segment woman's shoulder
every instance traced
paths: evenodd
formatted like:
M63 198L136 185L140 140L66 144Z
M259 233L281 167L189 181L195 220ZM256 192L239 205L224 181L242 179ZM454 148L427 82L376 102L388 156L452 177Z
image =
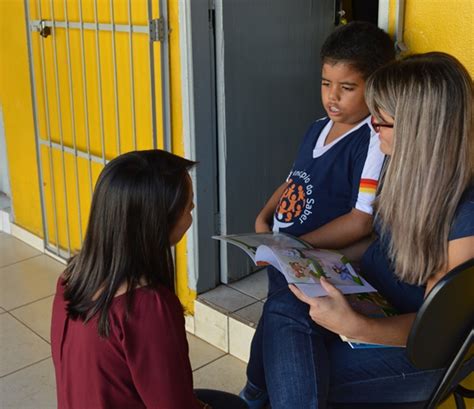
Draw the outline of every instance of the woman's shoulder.
M177 296L170 290L163 286L159 286L156 288L151 288L147 286L132 289L130 304L128 304L128 293L120 295L114 298L113 304L111 309L122 315L123 312L126 311L134 316L141 316L139 317L154 319L161 316L177 316L183 314L183 310Z
M453 222L451 228L449 236L449 241L465 237L474 236L474 184L472 184L464 193L458 205Z
M131 299L128 298L128 293L115 297L109 311L109 316L111 328L111 332L116 334L119 338L128 337L133 337L137 334L145 333L150 334L150 332L160 334L163 330L172 331L176 331L182 327L184 332L184 312L178 297L170 290L162 286L155 289L144 286L132 290Z

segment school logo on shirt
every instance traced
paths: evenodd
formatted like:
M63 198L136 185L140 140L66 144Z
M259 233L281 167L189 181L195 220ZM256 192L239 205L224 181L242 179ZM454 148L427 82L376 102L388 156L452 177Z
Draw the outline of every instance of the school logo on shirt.
M282 228L286 228L297 222L301 224L305 221L312 212L312 208L315 202L314 198L309 198L313 192L310 175L303 171L293 171L288 182L288 186L280 198L274 217L274 231L278 231Z

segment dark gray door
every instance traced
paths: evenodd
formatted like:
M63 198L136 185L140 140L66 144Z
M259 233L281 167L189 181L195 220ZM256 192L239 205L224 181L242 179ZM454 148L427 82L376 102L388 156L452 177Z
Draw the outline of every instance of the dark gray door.
M312 121L324 114L320 102L320 65L319 52L323 41L334 27L334 0L215 0L215 28L218 162L220 230L222 234L240 233L253 231L255 217L275 188L284 181L289 171L304 133ZM232 281L249 273L254 268L250 260L239 250L221 243L220 254L221 281L225 282Z

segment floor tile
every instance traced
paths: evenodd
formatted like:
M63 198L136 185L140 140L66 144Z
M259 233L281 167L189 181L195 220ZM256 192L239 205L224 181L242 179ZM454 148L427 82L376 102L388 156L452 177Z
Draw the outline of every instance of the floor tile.
M203 366L225 355L225 352L213 346L199 338L191 334L187 333L187 337L189 346L189 355L192 369L194 370Z
M54 295L22 307L9 312L50 343L50 332L51 322L52 306Z
M29 246L21 241L10 235L0 232L0 267L3 267L41 254L39 251Z
M0 268L0 306L5 309L9 310L51 295L55 293L57 279L66 266L45 255L41 255L24 261L16 263L7 267Z
M56 391L54 374L54 370L51 357L43 361L0 379L0 405L2 409L51 409L56 408Z
M229 286L257 299L260 300L264 299L267 295L268 291L268 278L266 269L263 269L245 278L235 282L229 284Z
M221 390L236 394L238 394L246 382L246 364L240 360L229 355L225 355L225 356L193 372L194 386L196 388L205 388Z
M227 286L221 285L214 289L202 294L197 298L207 304L211 305L219 309L223 312L232 312L254 303L255 299L246 295Z
M2 314L0 317L0 377L46 358L51 355L50 345L35 334L14 318L9 314Z
M259 301L255 303L234 312L230 316L252 327L256 328L262 314L264 303Z

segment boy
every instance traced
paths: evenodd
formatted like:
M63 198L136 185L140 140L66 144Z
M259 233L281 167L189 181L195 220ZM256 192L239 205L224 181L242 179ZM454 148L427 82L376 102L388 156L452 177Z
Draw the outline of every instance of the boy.
M385 32L372 24L364 22L353 22L336 29L326 40L321 49L322 72L321 87L322 104L328 116L313 123L305 135L292 169L287 179L274 193L256 218L255 226L256 232L281 231L300 237L315 247L340 249L355 243L370 234L372 227L372 204L384 158L379 148L379 139L370 124L369 111L364 99L365 81L376 69L394 59L395 55L393 42ZM248 381L240 396L245 399L251 409L263 407L267 399L262 354L264 346L263 331L264 315L260 321L252 343L250 359L247 371ZM286 285L279 272L269 268L269 295Z

